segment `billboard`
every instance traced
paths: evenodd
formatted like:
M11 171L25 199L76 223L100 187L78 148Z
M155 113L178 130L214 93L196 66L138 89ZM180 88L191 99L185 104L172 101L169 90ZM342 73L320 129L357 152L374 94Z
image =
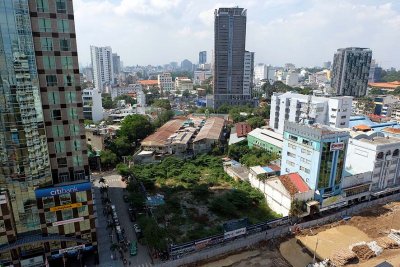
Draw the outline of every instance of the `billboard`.
M242 228L240 228L232 231L226 232L224 234L224 239L228 239L238 236L246 234L246 227Z
M68 194L77 192L91 190L91 184L90 182L87 182L83 183L68 185L57 187L38 189L35 190L35 194L36 198L40 198L54 196L65 194Z
M344 148L344 143L342 142L338 142L336 143L331 143L330 147L330 151L332 151L343 150Z
M62 221L53 222L52 225L52 226L56 226L63 225L71 223L83 221L84 219L84 217L77 217L79 218L74 218Z
M82 207L82 203L71 203L73 204L68 204L60 206L52 207L51 206L50 211L54 212L62 210L77 208Z

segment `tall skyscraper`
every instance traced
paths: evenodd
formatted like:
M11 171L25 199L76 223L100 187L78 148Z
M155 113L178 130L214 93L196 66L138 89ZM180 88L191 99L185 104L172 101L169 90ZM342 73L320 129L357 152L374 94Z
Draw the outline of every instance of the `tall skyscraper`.
M116 53L112 53L113 70L113 72L116 76L117 75L121 72L121 65L120 56Z
M108 47L102 47L90 46L91 54L91 60L93 71L93 78L95 87L101 91L103 91L106 85L111 85L114 81L113 60L112 55L112 51L111 47L107 46Z
M332 71L331 85L338 95L361 97L366 95L367 85L372 55L372 51L367 48L350 47L346 48L338 49L334 56Z
M200 51L199 54L199 64L203 64L207 63L207 52L205 51Z
M33 262L38 266L47 260L55 265L62 266L63 251L73 250L78 251L97 250L97 241L89 170L83 122L82 102L73 14L72 0L50 0L46 1L24 0L11 1L7 0L0 0L0 59L0 206L1 210L0 221L0 258L3 265L13 264L18 266L22 263Z
M376 60L371 60L370 70L369 73L368 82L379 82L381 79L382 68L374 61Z
M245 61L246 18L247 12L245 9L236 7L237 8L220 8L215 11L215 16L214 33L215 37L214 44L214 84L213 105L215 109L223 104L236 105L254 104L251 95L251 87L249 91L247 85L244 85Z

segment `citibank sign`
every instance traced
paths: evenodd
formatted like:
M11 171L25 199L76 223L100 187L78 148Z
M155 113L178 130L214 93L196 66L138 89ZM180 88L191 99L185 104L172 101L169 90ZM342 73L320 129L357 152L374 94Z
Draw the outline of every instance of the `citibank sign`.
M40 189L35 190L35 194L36 198L40 198L54 196L65 194L69 194L82 191L86 191L91 189L91 184L90 182L86 182L84 183L76 184L63 186L61 187L56 187Z

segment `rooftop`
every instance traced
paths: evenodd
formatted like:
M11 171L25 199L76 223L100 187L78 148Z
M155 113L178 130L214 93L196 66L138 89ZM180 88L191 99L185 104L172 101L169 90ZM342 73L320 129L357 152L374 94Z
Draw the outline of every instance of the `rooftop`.
M139 81L138 82L142 85L158 85L158 80L141 80Z
M252 130L250 125L248 123L244 122L240 122L236 124L235 125L237 136L238 137L242 137L247 136L248 133Z
M283 185L289 193L292 197L293 196L298 193L303 193L309 191L310 189L307 184L303 181L302 177L297 173L292 173L288 174L279 176L279 178Z
M195 142L199 141L203 139L212 139L217 140L219 139L224 126L225 121L223 118L213 117L208 119L207 119L204 125L200 130L194 141Z
M392 137L386 136L388 137L375 137L371 139L365 139L367 138L359 139L362 141L366 143L372 144L375 145L380 145L391 144L400 143L400 138Z
M369 86L374 87L381 88L392 89L394 90L395 88L400 86L400 81L395 81L391 82L380 82L372 83L368 83Z
M179 130L185 120L183 119L175 119L169 121L159 128L156 132L149 136L144 139L141 143L142 146L165 146L169 137L173 134L178 130Z

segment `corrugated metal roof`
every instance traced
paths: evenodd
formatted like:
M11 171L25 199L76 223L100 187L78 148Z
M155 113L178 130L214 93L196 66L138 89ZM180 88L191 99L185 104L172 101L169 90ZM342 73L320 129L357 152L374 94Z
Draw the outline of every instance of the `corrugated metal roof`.
M141 143L142 146L162 146L166 145L167 141L167 139L179 129L182 125L185 120L186 119L177 119L169 121L159 128L156 132L149 136L144 139Z
M207 120L204 125L200 130L194 141L195 142L199 141L203 139L212 139L217 140L221 137L220 136L223 129L225 120L223 118L213 117L208 119Z

